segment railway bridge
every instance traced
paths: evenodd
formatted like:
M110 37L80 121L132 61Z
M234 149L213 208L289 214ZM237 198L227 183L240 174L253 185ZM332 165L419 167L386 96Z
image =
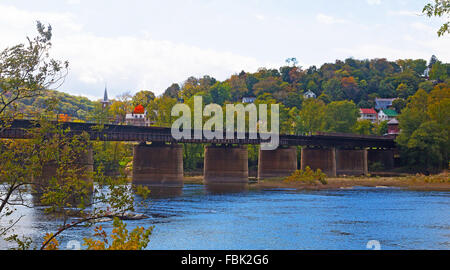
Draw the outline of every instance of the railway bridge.
M257 145L268 142L257 135L246 133L238 138L236 132L234 138L227 138L225 131L222 139L208 139L204 135L200 138L193 137L177 139L173 138L170 128L104 124L100 130L97 124L89 123L67 122L61 123L62 128L70 130L68 136L87 132L92 140L138 142L134 147L133 158L133 183L161 186L181 186L183 182L183 154L182 143L192 143L209 144L205 147L204 158L204 183L248 183L248 158L247 145ZM387 168L393 167L394 159L393 151L395 147L394 137L388 136L373 136L333 133L317 133L309 136L299 135L286 135L280 134L278 148L274 150L259 150L258 165L258 179L281 177L289 175L297 169L298 159L297 149L301 149L300 159L300 168L304 170L308 166L313 169L320 169L331 177L339 175L363 175L368 174L368 162L381 162ZM15 120L8 128L0 131L0 138L17 139L29 139L32 135L27 131L38 125L34 120ZM84 159L88 168L92 168L92 151L88 151L88 156ZM196 130L190 130L192 136Z

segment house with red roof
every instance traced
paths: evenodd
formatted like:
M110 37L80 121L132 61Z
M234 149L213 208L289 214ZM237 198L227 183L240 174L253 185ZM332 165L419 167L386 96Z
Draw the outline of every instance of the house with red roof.
M373 123L377 122L378 116L377 112L372 108L360 108L360 120L368 120L372 122Z
M127 125L140 126L149 126L153 123L149 120L147 116L147 112L143 106L141 105L137 105L139 106L136 106L131 114L126 114L126 123Z

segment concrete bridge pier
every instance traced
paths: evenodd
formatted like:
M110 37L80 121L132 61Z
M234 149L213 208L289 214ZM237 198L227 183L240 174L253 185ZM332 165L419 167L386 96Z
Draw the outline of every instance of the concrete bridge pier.
M336 163L337 167L336 170L338 175L368 175L368 158L367 160L368 153L366 149L336 149Z
M75 161L73 165L79 168L79 174L85 178L84 180L92 184L93 181L92 176L94 164L93 155L93 151L92 147L88 147L85 153L81 153L81 154ZM57 177L57 173L58 165L55 161L51 161L43 164L41 174L39 177L32 178L35 185L36 191L39 193L43 191L49 184L50 178Z
M302 148L301 153L301 169L304 170L308 166L314 170L321 169L323 173L330 177L334 177L337 175L336 166L336 150L333 146L332 148Z
M394 150L390 149L369 149L368 152L368 161L369 163L373 163L377 162L382 164L385 170L389 170L394 168Z
M280 147L275 150L259 150L258 163L258 179L271 178L285 177L290 175L297 170L297 147L293 146L287 147Z
M234 183L248 183L248 152L246 146L235 146L237 147L223 145L221 146L210 145L205 147L204 158L204 182L207 184L218 184L225 183L229 184Z
M159 186L178 187L183 185L183 150L181 145L175 144L169 144L171 145L156 143L149 144L143 143L134 146L133 157L133 163L132 180L133 184L143 184L153 186Z

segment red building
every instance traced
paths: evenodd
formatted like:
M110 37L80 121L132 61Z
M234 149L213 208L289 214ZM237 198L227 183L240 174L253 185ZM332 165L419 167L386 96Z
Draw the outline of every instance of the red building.
M398 135L400 133L399 124L398 120L394 118L395 119L390 120L387 124L388 128L388 134L391 135Z

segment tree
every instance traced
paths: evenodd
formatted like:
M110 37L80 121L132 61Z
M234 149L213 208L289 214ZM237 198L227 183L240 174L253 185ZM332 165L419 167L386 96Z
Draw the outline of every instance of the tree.
M429 3L425 5L422 11L422 13L426 14L426 16L431 17L444 17L449 18L450 10L450 1L448 0L434 0L434 3ZM450 33L450 29L449 27L450 21L448 21L444 23L443 24L438 31L438 36L442 36L447 33Z
M344 99L344 93L343 93L341 80L340 80L336 78L332 78L324 83L323 86L324 91L322 92L325 94L332 100L330 101L338 101Z
M357 134L366 135L371 135L373 134L374 124L369 120L358 120L354 128L354 130Z
M396 90L397 94L398 97L403 98L407 98L409 95L408 91L409 92L407 84L403 83L399 84Z
M134 107L141 105L145 108L147 108L149 105L151 101L155 99L155 94L151 91L145 90L143 90L138 92L132 97L132 101L131 102Z
M27 194L35 195L47 214L56 215L63 224L53 233L47 233L39 249L56 249L58 245L57 236L66 230L79 225L91 225L101 217L124 217L126 211L134 211L134 202L133 189L144 197L149 193L148 189L141 187L130 187L124 178L115 179L104 176L101 166L96 172L91 172L87 164L90 142L89 136L85 131L81 134L71 134L69 129L65 129L61 122L49 121L55 119L55 109L58 104L58 99L46 100L45 111L36 114L35 127L27 131L31 139L18 141L4 139L0 140L0 178L2 182L0 193L0 237L17 243L21 249L29 249L32 243L28 236L21 237L13 232L20 217L16 218L13 214L16 206L36 207L23 199ZM2 104L0 115L3 119L15 115L16 103L28 97L39 97L45 89L61 81L68 63L63 64L55 60L48 60L48 51L50 47L51 27L45 28L38 22L39 37L29 41L29 46L19 45L3 51L0 64ZM135 234L140 236L141 241L146 239L150 234L138 229ZM90 179L94 179L98 188L95 193L92 188L93 183ZM92 127L96 130L101 130L102 124ZM90 212L86 211L87 206L94 206ZM76 214L77 221L70 222ZM4 128L4 122L0 122Z
M430 79L439 81L440 82L444 82L450 75L448 72L449 69L448 64L444 64L440 61L436 61L438 62L434 63L430 72Z
M289 65L289 64L293 63L292 64L294 68L298 63L297 59L294 57L290 58L287 58L285 62Z
M85 238L83 245L87 247L88 250L142 250L148 245L149 241L149 237L152 233L153 227L146 229L143 227L137 227L129 233L127 229L125 224L118 218L114 218L113 224L114 228L110 237L113 243L109 244L110 240L105 232L101 226L96 227L94 236L100 239L99 240L95 240L91 238Z
M375 125L373 130L375 131L373 133L376 135L382 136L388 133L388 127L387 125L388 121L383 121L376 124Z
M177 100L168 96L164 96L158 97L151 101L149 107L148 111L148 115L149 119L153 121L156 126L163 126L170 127L173 121L171 114L172 108L177 102Z
M395 110L397 113L401 113L401 112L406 105L406 101L405 100L401 98L399 98L395 99L392 103L392 106Z
M405 160L409 165L421 168L425 170L440 169L448 166L449 158L448 150L450 146L450 88L445 84L439 84L428 94L422 89L418 90L415 95L408 99L408 103L399 117L401 132L396 140L400 146Z
M126 92L117 96L117 100L113 101L113 102L109 108L109 109L114 117L121 123L125 123L126 114L132 112L133 108L132 101L132 97L130 93Z
M27 38L28 44L20 44L3 50L0 55L0 131L6 124L6 123L17 115L17 103L22 100L39 96L47 89L54 87L58 88L64 80L68 69L68 62L62 62L54 59L50 59L48 53L51 47L52 29L50 25L46 27L37 21L37 30L39 35L32 39Z
M67 72L68 62L63 63L53 59L49 59L48 53L51 47L52 30L51 26L46 27L37 21L37 30L39 35L33 39L27 38L28 44L20 44L3 50L0 55L0 131L8 126L10 122L17 116L18 107L17 106L18 102L41 95L46 88L54 86L58 86L65 76ZM36 152L35 148L21 142L14 142L6 140L0 140L0 178L3 182L3 187L0 193L0 220L8 217L14 212L14 203L11 201L15 195L19 195L19 200L23 203L20 195L25 192L31 175L34 169L36 164L31 155ZM4 237L11 227L0 228L0 237ZM16 151L7 151L14 148Z
M358 85L354 77L350 76L351 77L345 77L341 79L342 87L344 93L346 98L350 100L355 100L358 98L359 90Z
M302 108L299 113L300 117L300 121L299 128L301 132L307 134L315 132L322 131L324 123L325 105L321 100L312 99L308 99L303 102Z
M231 99L231 94L230 96L231 88L228 83L224 83L216 82L211 88L209 92L210 97L211 95L212 102L218 104L222 106L226 101Z
M180 87L177 83L173 83L171 86L166 89L163 95L166 96L173 98L179 98Z
M359 112L356 106L353 101L343 100L345 101L338 101L332 102L326 106L325 113L325 130L328 132L334 132L351 133L356 123L359 116Z

